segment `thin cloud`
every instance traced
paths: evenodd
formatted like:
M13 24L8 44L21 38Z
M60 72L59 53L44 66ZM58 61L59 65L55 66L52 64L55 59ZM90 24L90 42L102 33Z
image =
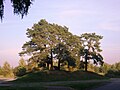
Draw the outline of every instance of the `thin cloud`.
M99 27L101 29L111 31L120 32L120 22L116 22L112 21L114 22L108 22L100 24Z
M72 10L65 10L59 13L59 17L62 18L72 18L70 17L74 18L79 17L84 17L86 15L90 15L99 14L97 12L86 10L74 10L70 9Z
M78 10L66 10L68 11L64 11L59 14L59 15L61 18L72 17L81 15L81 12Z

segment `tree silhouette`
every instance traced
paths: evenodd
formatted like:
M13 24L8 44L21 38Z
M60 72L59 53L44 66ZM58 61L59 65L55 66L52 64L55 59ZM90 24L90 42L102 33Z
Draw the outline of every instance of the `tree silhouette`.
M23 17L23 16L28 14L28 11L30 6L34 0L11 0L12 6L14 10L14 14L21 15L22 19ZM3 19L4 11L4 1L6 0L0 0L0 15L1 21Z

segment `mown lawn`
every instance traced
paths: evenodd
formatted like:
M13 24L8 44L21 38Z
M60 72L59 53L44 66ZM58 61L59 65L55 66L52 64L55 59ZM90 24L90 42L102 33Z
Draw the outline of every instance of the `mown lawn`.
M25 75L22 77L21 77L14 81L15 83L20 82L45 82L60 81L69 81L84 80L89 80L98 79L96 80L101 79L105 79L107 78L101 75L99 75L95 73L91 72L77 71L73 72L61 71L44 71L42 72L38 72L32 73Z

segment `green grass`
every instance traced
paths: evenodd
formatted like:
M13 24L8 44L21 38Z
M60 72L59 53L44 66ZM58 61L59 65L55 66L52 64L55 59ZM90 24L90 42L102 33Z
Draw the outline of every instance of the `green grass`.
M15 83L20 82L44 82L59 81L71 81L82 80L86 80L101 79L105 79L107 78L101 75L99 75L95 73L91 72L77 71L73 72L61 71L44 71L42 72L38 72L32 73L25 75L22 77L21 77L14 81Z

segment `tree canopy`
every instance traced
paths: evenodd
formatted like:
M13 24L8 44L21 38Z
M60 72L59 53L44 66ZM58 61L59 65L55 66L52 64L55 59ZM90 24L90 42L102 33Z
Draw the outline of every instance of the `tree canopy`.
M29 62L44 63L50 64L53 69L53 58L54 58L58 59L59 63L58 64L59 70L60 68L60 63L65 60L68 62L69 62L69 66L70 65L74 64L73 67L75 64L70 60L74 60L74 62L76 62L75 60L77 59L70 58L71 56L75 58L79 57L79 50L81 46L80 41L78 36L76 36L69 32L67 27L65 26L61 26L53 23L53 24L47 22L46 20L42 19L38 24L34 24L32 28L31 29L27 29L27 33L26 33L29 39L30 37L30 41L26 42L23 46L23 51L19 54L22 55L27 54L31 55L31 59L30 57ZM69 55L69 60L65 57L68 57ZM73 63L71 64L70 64L71 62Z
M75 67L79 68L80 64L80 59L81 55L84 59L90 60L88 59L93 59L96 65L98 61L99 62L103 63L102 62L103 59L99 52L103 51L100 49L100 41L98 40L102 39L102 36L97 35L94 33L87 33L83 34L80 36L74 35L68 31L69 29L65 26L61 26L57 24L52 23L54 24L48 23L45 19L41 19L37 24L34 24L32 28L28 28L27 31L27 36L30 40L25 43L22 48L23 48L22 52L20 52L20 55L24 55L26 54L31 56L28 61L30 66L31 64L33 68L34 67L38 67L38 66L42 67L46 67L46 63L48 69L53 69L54 65L53 65L55 61L53 60L57 60L57 66L59 71L61 68L61 66L64 66L66 61L66 63L69 69L70 65L71 67ZM85 47L87 46L88 47L87 51L87 53ZM88 44L85 46L86 41ZM87 54L89 55L86 55Z
M19 15L21 15L22 19L23 17L23 16L28 14L28 11L31 5L34 0L11 0L12 6L14 10L14 12L12 13ZM3 19L4 13L4 4L5 0L0 0L0 15L1 21Z

